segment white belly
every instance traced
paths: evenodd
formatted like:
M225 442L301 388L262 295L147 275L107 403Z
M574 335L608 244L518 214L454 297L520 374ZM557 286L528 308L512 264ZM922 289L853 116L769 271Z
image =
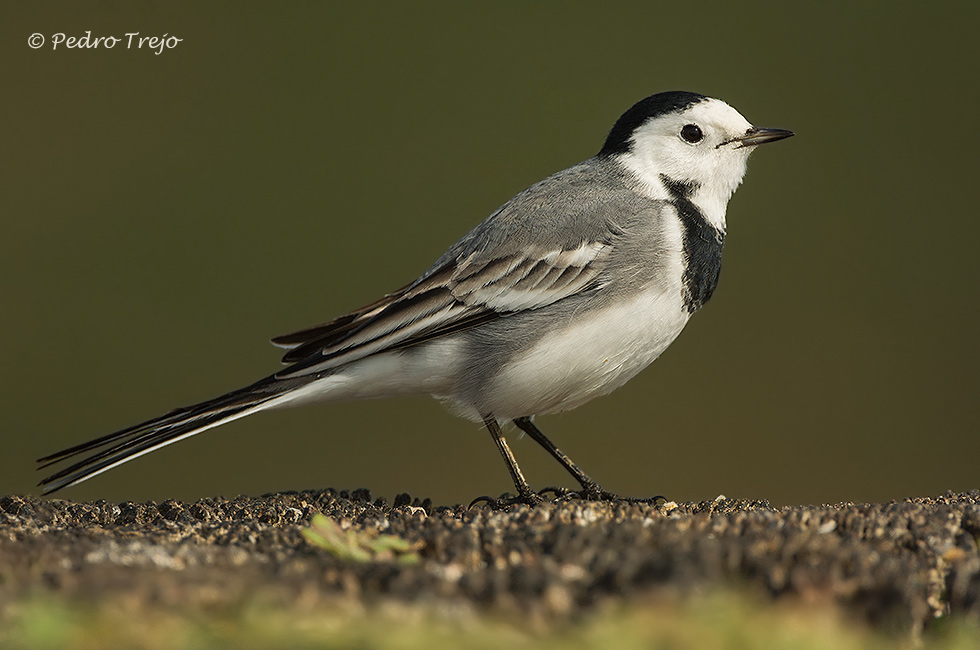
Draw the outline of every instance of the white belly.
M679 334L688 320L679 288L649 290L628 304L613 306L581 316L571 316L569 325L544 338L518 359L505 366L494 379L478 407L483 413L491 413L499 420L569 410L619 387L655 360Z

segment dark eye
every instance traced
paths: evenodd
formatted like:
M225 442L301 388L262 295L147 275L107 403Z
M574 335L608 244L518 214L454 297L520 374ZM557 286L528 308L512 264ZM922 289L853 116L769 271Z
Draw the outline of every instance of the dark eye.
M681 136L686 142L694 144L700 142L704 137L701 128L694 124L686 124L681 131Z

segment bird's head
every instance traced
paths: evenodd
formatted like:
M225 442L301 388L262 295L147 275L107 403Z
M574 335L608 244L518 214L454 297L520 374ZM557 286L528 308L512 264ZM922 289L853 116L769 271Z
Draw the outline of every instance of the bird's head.
M724 206L743 178L748 157L757 145L793 136L793 131L754 127L737 111L723 101L690 92L674 91L651 96L637 103L621 116L610 132L599 157L616 157L620 163L635 173L641 183L651 188L663 188L665 183L671 183L710 204L720 204L722 221L724 217Z

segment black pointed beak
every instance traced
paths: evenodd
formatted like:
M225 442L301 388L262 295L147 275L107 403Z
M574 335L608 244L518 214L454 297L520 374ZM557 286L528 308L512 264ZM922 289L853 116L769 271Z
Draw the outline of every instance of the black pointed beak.
M744 147L753 146L769 142L772 142L793 136L795 133L789 130L772 128L750 127L743 136L732 140L738 143L740 147Z

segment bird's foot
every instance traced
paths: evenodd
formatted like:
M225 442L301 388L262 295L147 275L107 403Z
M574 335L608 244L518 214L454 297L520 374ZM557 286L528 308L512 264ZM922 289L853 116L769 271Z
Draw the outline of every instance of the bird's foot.
M557 504L575 501L608 502L618 502L630 504L653 503L660 501L666 501L666 497L660 495L642 498L622 496L602 489L597 483L576 491L557 486L549 486L537 492L531 490L517 495L506 493L496 498L488 496L479 496L469 504L468 508L481 503L485 503L493 509L500 509L513 505L527 505L532 507L545 504ZM546 494L554 495L549 499Z
M509 493L505 493L496 498L488 496L481 496L476 498L469 504L468 508L472 508L476 504L483 503L487 504L493 509L501 509L507 506L514 505L527 505L532 507L548 503L555 502L542 496L544 490L540 493L529 490L517 495L513 495Z
M659 495L651 497L626 497L604 490L598 483L583 485L581 489L576 491L561 487L546 487L539 494L549 492L555 495L554 503L577 500L603 502L622 502L631 504L648 503L655 503L659 500L666 501L666 497Z

